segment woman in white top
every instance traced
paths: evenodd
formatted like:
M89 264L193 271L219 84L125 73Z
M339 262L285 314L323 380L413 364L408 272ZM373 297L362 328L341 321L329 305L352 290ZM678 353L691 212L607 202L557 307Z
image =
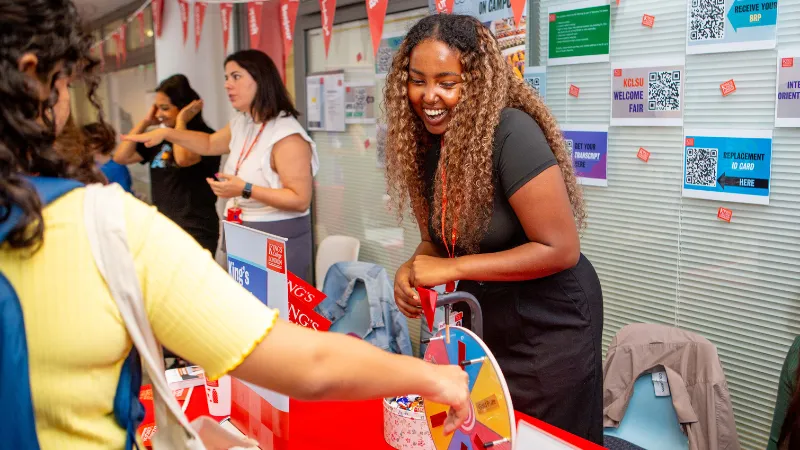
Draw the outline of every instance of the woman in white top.
M307 278L312 254L312 242L310 216L310 205L312 194L312 180L318 169L316 146L297 120L298 113L289 97L276 66L269 56L257 50L245 50L230 55L225 62L225 87L232 106L239 112L228 125L213 134L168 128L161 128L144 134L125 136L126 140L144 143L148 148L167 140L202 156L230 154L223 170L216 178L207 180L216 195L228 199L227 209L240 208L243 225L287 238L287 261L290 271L301 278Z

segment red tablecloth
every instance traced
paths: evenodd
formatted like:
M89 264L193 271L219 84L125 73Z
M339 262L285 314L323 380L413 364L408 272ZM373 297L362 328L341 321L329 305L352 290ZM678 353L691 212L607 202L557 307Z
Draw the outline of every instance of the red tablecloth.
M291 443L292 450L346 449L351 450L389 450L393 448L385 442L383 434L383 406L380 400L347 403L348 415L352 419L353 429L345 429L339 426L341 422L328 420L333 415L340 415L342 403L333 402L306 403L301 405L304 419L316 423L315 433L296 436L292 436ZM579 438L519 412L515 412L517 421L523 420L581 449L592 450L602 450L602 447ZM203 385L195 388L186 410L187 417L191 420L204 415L210 416L207 405ZM152 410L148 407L145 423L152 420ZM219 421L225 417L213 417ZM333 424L330 428L325 424Z

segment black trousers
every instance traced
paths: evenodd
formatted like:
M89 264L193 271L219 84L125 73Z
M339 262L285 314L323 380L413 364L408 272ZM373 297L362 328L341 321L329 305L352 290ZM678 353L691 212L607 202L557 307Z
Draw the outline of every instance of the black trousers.
M600 281L591 263L582 254L579 263L573 268L545 278L521 282L499 283L461 282L457 290L470 292L478 299L483 311L484 327L483 339L496 358L509 387L514 409L602 446L603 440L602 411L602 348L603 305ZM468 314L464 314L465 326L469 327ZM466 310L457 304L454 309Z

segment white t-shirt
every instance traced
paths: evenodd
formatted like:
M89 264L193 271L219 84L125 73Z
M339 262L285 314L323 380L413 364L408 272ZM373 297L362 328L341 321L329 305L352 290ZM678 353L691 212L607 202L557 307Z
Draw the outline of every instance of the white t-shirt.
M279 175L271 168L271 155L273 146L279 141L291 135L298 134L310 144L312 152L312 176L316 176L319 166L319 162L315 144L297 120L291 116L284 113L267 123L260 137L250 153L241 165L237 176L254 185L278 189L283 188ZM234 174L237 162L242 152L246 152L245 143L249 148L259 131L261 124L255 123L249 114L238 113L230 123L231 140L229 146L230 152L224 167L224 173ZM242 210L242 221L265 222L285 220L308 215L310 211L298 212L283 211L251 199L245 199L238 197L238 205ZM229 199L225 208L232 208L234 199Z

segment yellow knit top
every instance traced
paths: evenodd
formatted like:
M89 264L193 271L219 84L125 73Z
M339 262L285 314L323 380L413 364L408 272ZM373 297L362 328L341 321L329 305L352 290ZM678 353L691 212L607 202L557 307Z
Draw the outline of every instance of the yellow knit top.
M19 294L24 315L29 353L30 377L39 440L42 449L123 449L126 432L116 424L113 415L113 401L122 365L132 345L116 305L95 265L84 225L83 210L84 189L76 189L44 209L45 234L42 247L31 256L29 252L0 247L0 268ZM204 367L209 377L219 377L235 368L273 327L279 313L266 307L231 278L193 238L153 208L126 194L124 198L127 233L150 322L160 343L185 359Z

